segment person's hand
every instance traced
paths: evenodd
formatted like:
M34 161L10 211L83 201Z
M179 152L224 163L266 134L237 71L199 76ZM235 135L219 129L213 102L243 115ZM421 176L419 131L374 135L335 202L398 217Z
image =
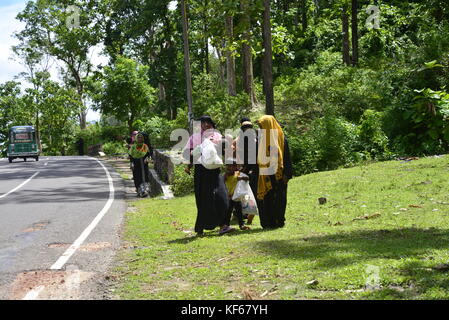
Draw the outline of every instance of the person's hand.
M284 174L283 179L284 184L288 184L288 183L290 179L286 176Z
M184 171L189 175L191 174L191 172L190 167L186 167Z

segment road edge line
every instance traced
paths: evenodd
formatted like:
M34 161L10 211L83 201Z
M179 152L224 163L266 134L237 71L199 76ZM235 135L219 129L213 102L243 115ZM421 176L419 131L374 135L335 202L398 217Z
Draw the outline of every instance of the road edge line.
M97 159L90 158L98 162L106 173L109 185L109 197L107 202L103 208L89 225L75 241L57 261L52 265L51 270L60 270L67 262L70 258L83 243L109 210L114 200L115 191L112 178L107 168Z
M81 234L75 241L64 253L50 268L50 270L61 270L62 268L76 251L83 243L109 210L114 200L115 191L112 178L108 170L99 160L94 158L89 158L98 162L106 173L109 185L109 196L108 200L103 208L85 230ZM40 286L29 291L22 300L36 300L41 292L46 286Z
M28 179L24 182L15 188L8 192L0 196L0 199L4 198L9 195L13 193L21 188L29 182L36 176L41 172L39 171L34 174Z

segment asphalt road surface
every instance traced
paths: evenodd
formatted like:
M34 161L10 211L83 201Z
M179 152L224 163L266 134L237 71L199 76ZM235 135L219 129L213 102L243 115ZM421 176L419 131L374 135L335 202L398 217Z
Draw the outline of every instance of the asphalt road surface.
M123 187L120 177L112 168L90 157L41 157L39 161L17 159L11 164L5 159L0 159L0 299L105 299L101 286L104 274L110 267L114 254L120 243L119 236L123 217L126 210Z

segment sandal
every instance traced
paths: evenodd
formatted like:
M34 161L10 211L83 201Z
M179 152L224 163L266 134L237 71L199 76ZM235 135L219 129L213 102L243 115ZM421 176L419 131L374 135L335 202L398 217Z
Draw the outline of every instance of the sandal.
M227 226L225 227L220 230L219 229L219 234L222 235L226 233L228 233L234 231L235 231L235 229L229 226Z
M251 230L251 228L247 226L243 225L241 227L240 225L240 230Z

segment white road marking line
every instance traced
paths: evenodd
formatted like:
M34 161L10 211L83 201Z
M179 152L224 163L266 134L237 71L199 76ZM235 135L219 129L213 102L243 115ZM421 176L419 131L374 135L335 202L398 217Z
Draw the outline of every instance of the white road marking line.
M40 173L39 171L37 172L27 180L12 190L5 194L1 196L0 195L0 199L1 199L18 190L30 181L36 176Z
M48 165L48 162L47 162L43 165L46 166Z
M41 292L45 287L44 286L41 286L37 287L28 292L26 295L22 300L36 300L39 295Z
M99 160L94 158L89 158L95 160L99 163L106 173L109 185L109 197L107 202L103 208L90 224L75 241L64 253L50 268L52 270L61 270L62 268L76 251L83 243L98 224L104 216L109 210L114 200L114 195L115 191L114 189L112 177L107 169ZM27 294L23 299L28 298L33 298L29 300L36 300L39 294L43 289L44 287L38 291L37 290L41 287L37 287L29 292Z
M60 270L75 252L82 244L87 238L93 230L98 224L104 216L109 210L114 200L114 195L115 191L114 189L112 177L107 169L99 160L92 158L98 162L102 167L106 173L109 185L109 198L107 202L104 207L91 223L75 241L57 261L50 269L55 270Z

